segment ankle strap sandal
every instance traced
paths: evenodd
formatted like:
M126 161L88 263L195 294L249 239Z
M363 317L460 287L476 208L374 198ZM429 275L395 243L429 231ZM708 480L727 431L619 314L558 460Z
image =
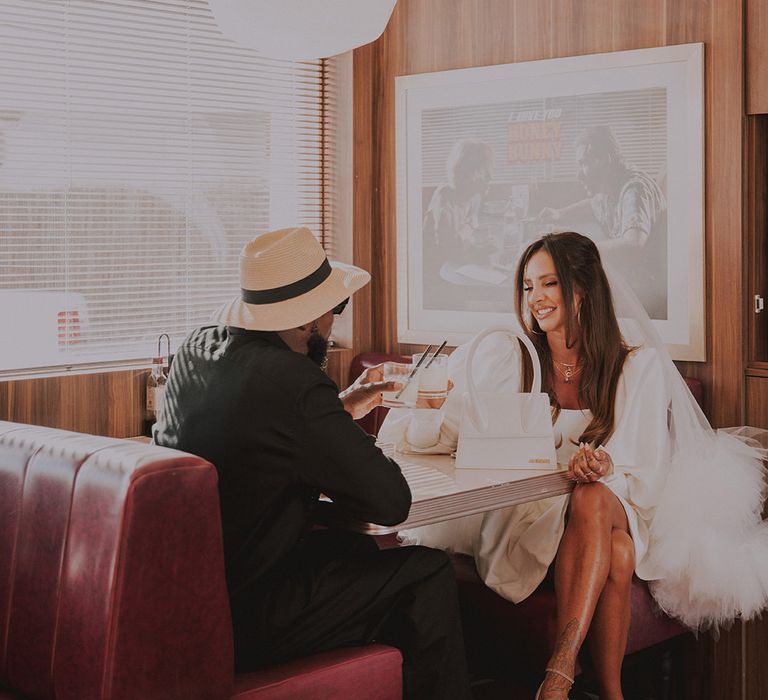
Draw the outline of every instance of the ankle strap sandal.
M553 668L549 668L545 668L545 673L551 673L559 676L566 680L572 686L575 680L563 672ZM540 696L541 692L544 682L542 682L537 691L535 696L535 700L540 700Z

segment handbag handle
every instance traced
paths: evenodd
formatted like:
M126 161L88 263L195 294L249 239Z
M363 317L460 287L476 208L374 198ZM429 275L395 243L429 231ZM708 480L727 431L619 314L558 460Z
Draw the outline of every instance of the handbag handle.
M516 338L520 339L531 357L533 372L533 380L529 397L541 392L541 369L539 357L531 340L524 334L508 326L494 326L486 329L475 337L468 352L466 363L467 391L469 396L469 418L478 430L485 431L488 427L488 421L487 416L483 415L478 398L476 386L472 374L472 367L475 353L481 341L491 334L502 333L508 336L511 340Z

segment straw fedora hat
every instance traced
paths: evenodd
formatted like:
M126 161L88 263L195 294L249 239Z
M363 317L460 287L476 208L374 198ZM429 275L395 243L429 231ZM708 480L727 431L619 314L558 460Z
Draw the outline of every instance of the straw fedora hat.
M321 245L308 228L286 228L263 234L246 244L240 253L240 277L241 295L226 303L214 312L212 320L226 325L249 330L283 330L292 329L315 320L349 297L371 279L369 273L357 267L337 262L329 262Z

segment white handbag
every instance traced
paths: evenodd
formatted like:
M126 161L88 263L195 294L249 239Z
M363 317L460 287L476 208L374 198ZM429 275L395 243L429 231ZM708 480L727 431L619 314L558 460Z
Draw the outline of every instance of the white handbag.
M467 392L464 396L456 457L456 468L472 468L557 470L557 463L549 397L541 391L541 368L536 350L529 338L509 327L497 326L481 332L474 340L469 350L466 361ZM530 393L516 392L478 392L472 376L473 361L477 348L484 338L493 333L505 333L512 342L519 337L531 357L533 368L533 381Z

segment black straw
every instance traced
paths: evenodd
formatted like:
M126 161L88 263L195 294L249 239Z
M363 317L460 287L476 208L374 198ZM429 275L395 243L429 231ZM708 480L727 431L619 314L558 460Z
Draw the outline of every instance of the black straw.
M440 353L445 347L447 343L447 339L442 342L442 343L437 349L431 357L423 369L428 369L434 360Z
M432 347L431 343L423 353L420 359L414 368L412 369L403 385L396 395L395 394L395 399L399 399L401 395L414 376L426 359L428 354Z

